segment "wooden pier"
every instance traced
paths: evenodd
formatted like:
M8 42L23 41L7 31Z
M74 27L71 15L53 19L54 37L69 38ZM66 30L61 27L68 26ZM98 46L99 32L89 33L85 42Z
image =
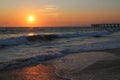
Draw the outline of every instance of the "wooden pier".
M120 26L120 24L92 24L91 26L95 28L100 28L98 27L103 28L119 28Z
M117 24L91 24L91 27L97 30L104 30L102 29L113 31L120 31L120 24L119 23Z

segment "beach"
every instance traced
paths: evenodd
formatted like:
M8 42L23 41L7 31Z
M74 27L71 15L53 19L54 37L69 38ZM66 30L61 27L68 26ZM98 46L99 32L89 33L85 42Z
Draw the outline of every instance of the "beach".
M1 71L0 74L0 80L120 80L120 61L120 53L119 55L120 49L111 49L109 50L95 51L79 53L67 55L63 57L55 59L41 63L30 66L27 66L22 68L9 70L5 71Z
M120 17L120 9L119 11L120 5L120 0L62 0L64 1L56 0L0 0L0 7L1 11L0 16L0 80L120 80Z

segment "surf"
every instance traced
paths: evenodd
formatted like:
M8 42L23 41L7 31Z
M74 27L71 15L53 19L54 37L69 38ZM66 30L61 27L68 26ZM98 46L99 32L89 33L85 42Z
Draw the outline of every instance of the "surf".
M82 37L88 37L86 36L97 37L95 38L99 37L103 37L103 36L112 34L112 32L104 31L97 31L99 32L95 31L97 32L91 32L83 33L79 33L65 34L41 34L29 36L24 36L14 37L3 39L0 40L0 48L6 48L4 47L14 46L18 45L25 44L32 42L39 42L52 41L56 39L67 38Z
M62 57L66 55L73 54L75 54L83 52L95 51L102 50L111 49L120 48L120 40L111 40L113 41L109 41L99 42L93 43L80 45L73 48L72 47L63 49L59 50L61 51L56 51L46 54L44 53L37 55L26 58L15 59L7 62L1 62L0 67L0 71L14 69L14 68L18 68L28 66L34 64L40 63L53 59Z

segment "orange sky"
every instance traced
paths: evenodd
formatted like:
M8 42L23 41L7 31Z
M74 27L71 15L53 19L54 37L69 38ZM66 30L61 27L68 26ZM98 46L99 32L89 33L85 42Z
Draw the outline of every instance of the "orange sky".
M39 4L41 0L35 0L33 5L30 4L34 2L31 0L28 2L26 0L26 3L22 0L19 3L19 5L12 5L17 3L14 2L10 4L7 3L8 0L5 1L3 0L1 0L0 6L1 11L0 16L0 26L39 26L71 26L73 25L78 26L85 25L89 25L93 23L119 23L120 21L120 12L117 8L120 6L113 6L118 4L116 4L117 2L117 0L115 0L116 2L111 4L110 2L105 4L108 4L106 7L104 3L104 5L103 10L100 4L98 7L95 2L94 4L96 5L94 6L91 4L85 6L78 6L80 5L76 3L78 2L75 2L74 3L70 0L71 3L67 5L62 5L65 4L61 2L61 4L56 0L56 2L52 0L54 4L48 3L41 3L38 7L38 2ZM33 16L35 20L33 21L35 22L31 22L28 20L29 16ZM87 1L85 2L88 4ZM11 0L13 1L15 0ZM95 0L91 0L93 1ZM81 1L77 1L79 2ZM5 4L6 2L7 4ZM26 4L28 3L28 5ZM105 10L104 8L105 6ZM30 2L31 1L33 2ZM102 2L101 3L102 5ZM3 4L5 5L2 5ZM112 8L113 7L115 8Z
M110 23L114 22L118 22L120 21L120 17L119 15L120 13L116 14L112 14L111 12L111 14L105 13L104 14L100 13L88 13L90 12L82 13L68 13L70 14L66 13L57 15L52 14L51 15L41 14L43 13L38 14L40 13L34 14L30 14L29 12L24 13L24 10L23 12L19 12L22 14L16 13L13 14L11 13L8 14L8 13L2 15L2 17L0 19L0 25L3 26L1 25L5 26L3 25L8 26L61 26L74 25L78 26L76 25L88 25L92 23L106 23L104 22L108 23L107 22L109 23L112 22ZM34 15L35 21L32 23L28 21L28 17L32 15L33 17Z

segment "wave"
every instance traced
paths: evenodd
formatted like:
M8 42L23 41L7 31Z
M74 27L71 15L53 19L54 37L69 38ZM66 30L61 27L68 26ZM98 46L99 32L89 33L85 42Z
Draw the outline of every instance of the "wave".
M65 56L65 55L77 53L84 52L92 51L101 50L109 49L120 48L120 43L119 45L120 41L120 40L112 40L114 41L110 41L100 42L94 43L83 45L78 46L75 48L71 48L73 47L66 49L56 52L53 52L48 54L44 54L28 58L19 59L4 63L1 63L0 66L0 71L7 70L11 69L18 68L34 64L46 61L48 60L57 58Z
M74 46L74 50L73 48L69 48L61 51L61 53L65 54L69 54L82 52L87 51L85 52L90 51L103 50L109 49L120 48L120 40L114 40L112 41L98 42L95 43L85 44L75 47Z
M0 40L0 48L2 48L10 46L18 45L27 43L31 42L35 42L35 41L39 42L44 41L49 41L60 38L67 38L82 37L86 36L99 37L103 37L101 36L112 34L111 32L106 31L102 31L100 32L94 32L84 33L80 33L66 34L55 34L41 35L26 36L24 36L16 37L4 39L5 40Z
M49 40L50 41L55 39L58 38L56 35L51 35L53 34L49 35L40 35L26 36L22 36L13 38L9 38L2 40L0 40L0 48L2 48L15 45L24 44L25 43L39 41L39 42L42 41L48 41Z
M109 35L113 33L112 32L106 31L101 31L95 32L97 31L94 32L82 33L69 34L59 35L59 37L63 38L67 38L80 37L88 36L97 37L97 36L101 37L105 35Z
M18 68L30 65L41 62L45 61L56 58L61 57L65 54L61 54L57 53L58 54L52 54L44 55L40 55L28 58L23 59L25 58L21 59L14 60L9 62L3 63L0 64L0 71L13 69L16 68Z

